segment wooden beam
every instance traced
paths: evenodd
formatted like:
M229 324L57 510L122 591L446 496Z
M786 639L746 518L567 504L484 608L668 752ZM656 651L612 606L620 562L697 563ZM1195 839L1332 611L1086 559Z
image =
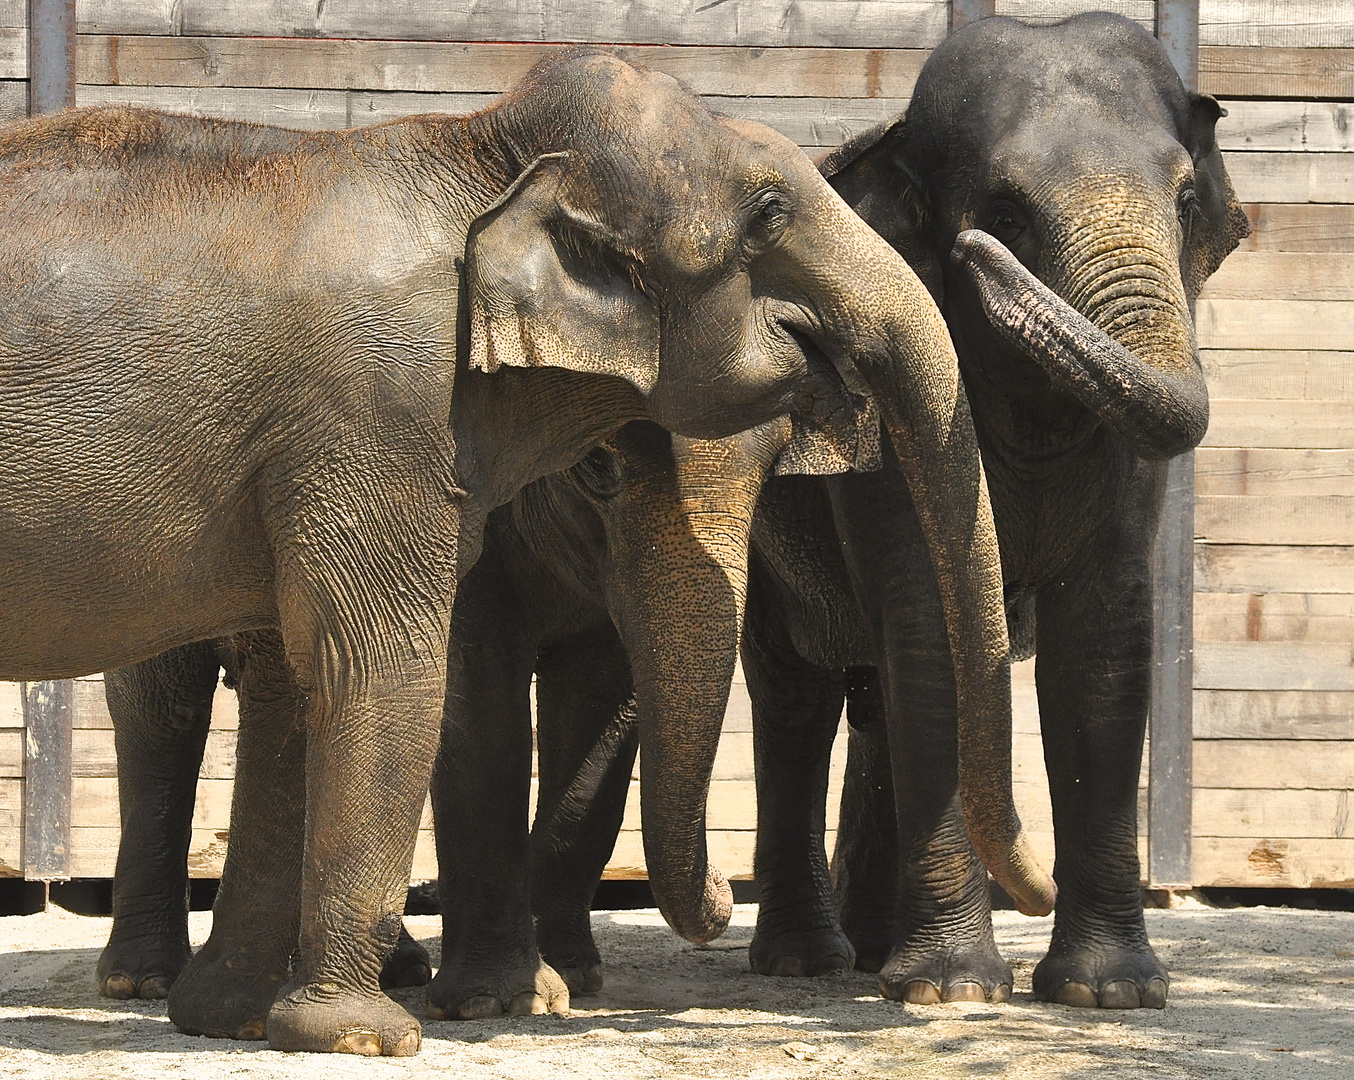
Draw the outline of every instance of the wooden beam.
M951 33L964 27L975 21L995 15L996 0L951 0L949 28Z
M1192 789L1192 750L1194 502L1194 458L1192 452L1172 459L1167 466L1166 491L1153 561L1154 655L1150 712L1148 846L1147 880L1152 887L1188 887L1191 883ZM1156 27L1158 37L1188 90L1198 89L1199 0L1158 0Z
M42 115L73 106L75 101L76 37L75 0L30 0L29 21L29 76L30 82L29 105L31 115Z
M71 790L73 683L69 680L25 684L25 744L24 877L29 880L64 880L70 877L71 841Z

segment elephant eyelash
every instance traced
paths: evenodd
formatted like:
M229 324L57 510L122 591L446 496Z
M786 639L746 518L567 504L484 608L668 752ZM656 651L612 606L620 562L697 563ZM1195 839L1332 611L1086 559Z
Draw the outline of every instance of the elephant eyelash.
M1190 186L1183 189L1177 199L1177 210L1183 237L1187 242L1190 237L1194 224L1202 213L1202 207L1196 191Z

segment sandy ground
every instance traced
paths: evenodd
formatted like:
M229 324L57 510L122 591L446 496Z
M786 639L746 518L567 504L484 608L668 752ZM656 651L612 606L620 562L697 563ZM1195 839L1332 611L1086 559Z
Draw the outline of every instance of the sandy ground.
M919 1079L980 1076L1108 1078L1129 1077L1354 1078L1354 914L1270 909L1148 911L1149 932L1173 976L1170 1005L1164 1012L1101 1013L1036 1003L1029 993L1030 974L1047 941L1050 923L1003 911L996 916L999 945L1016 970L1016 991L1009 1005L904 1006L877 998L872 975L858 974L803 980L759 978L748 973L746 947L756 909L741 905L725 938L699 950L676 938L653 911L596 913L593 921L607 965L607 987L600 996L578 999L572 1016L461 1023L424 1021L423 1051L417 1058L372 1060L323 1055L281 1055L256 1044L181 1036L167 1021L163 1003L112 1002L97 997L92 972L110 920L59 913L0 918L0 1075L81 1080L121 1077L350 1077L423 1076L552 1080L562 1076L638 1078L902 1076ZM436 956L438 920L420 916L407 921ZM400 992L405 1006L422 1015L422 991ZM205 939L210 915L193 916L194 941Z

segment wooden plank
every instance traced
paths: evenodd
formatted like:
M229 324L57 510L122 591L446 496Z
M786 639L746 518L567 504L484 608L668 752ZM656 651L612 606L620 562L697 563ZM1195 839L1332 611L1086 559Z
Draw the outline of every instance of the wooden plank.
M0 124L5 124L25 119L28 114L28 81L10 80L0 80Z
M26 79L28 75L28 33L26 29L0 27L0 79L11 80L19 80Z
M1252 234L1241 242L1239 251L1347 252L1354 251L1354 206L1341 204L1273 204L1256 202L1245 206L1252 229Z
M111 777L117 775L112 731L108 729L76 729L73 733L72 749L73 775L79 777ZM206 779L226 779L234 776L236 731L232 730L213 730L208 733L200 777Z
M1354 547L1308 547L1195 544L1196 591L1255 593L1283 592L1296 593L1354 593Z
M22 728L24 723L23 710L23 698L21 690L21 684L16 682L0 682L0 729L9 728Z
M0 827L0 878L15 877L22 877L22 830L17 827Z
M995 14L1001 16L1011 16L1035 25L1044 25L1063 20L1077 14L1092 11L1112 11L1137 22L1150 32L1154 31L1156 14L1156 3L1152 0L995 0Z
M1195 663L1195 685L1201 688L1244 690L1354 690L1354 642L1211 642L1199 641L1196 646Z
M80 82L88 84L167 86L215 86L501 94L515 85L534 63L558 50L558 46L524 42L439 42L338 40L294 38L182 37L80 35ZM616 51L628 61L672 75L696 93L728 96L876 98L907 98L929 52L921 49L761 48L706 46L623 46Z
M1227 170L1239 199L1244 203L1354 203L1354 170L1347 156L1341 153L1314 152L1301 154L1262 151L1258 152L1227 152L1223 154Z
M1242 45L1276 47L1345 47L1354 45L1354 9L1344 0L1200 0L1200 44L1215 45Z
M1196 463L1196 495L1200 497L1223 496L1282 496L1287 497L1346 496L1354 492L1354 450L1331 450L1220 448L1208 447L1198 451Z
M1229 256L1218 270L1205 284L1201 295L1202 299L1242 298L1246 299L1354 301L1354 253L1311 253L1238 251ZM1350 124L1354 129L1354 107L1351 107Z
M0 831L21 829L23 820L24 798L23 793L24 781L20 779L0 779Z
M1204 739L1256 739L1354 740L1354 691L1255 691L1195 690L1195 736Z
M755 829L710 831L706 834L710 862L730 880L748 880L752 878L755 841ZM642 836L637 831L626 830L619 833L613 854L603 875L604 879L645 878ZM835 831L830 830L827 835L827 849L830 854L835 841Z
M1216 136L1219 147L1225 151L1251 150L1301 152L1354 150L1354 106L1346 102L1312 102L1227 100L1222 103L1229 114L1217 121Z
M1354 352L1298 350L1201 350L1200 356L1212 396L1223 399L1301 399L1323 401L1354 398Z
M20 728L0 728L0 778L18 778L24 775L24 731Z
M309 130L342 128L349 125L347 93L340 91L272 90L268 89L92 86L81 84L77 86L77 104L81 106L108 104L127 105Z
M1196 641L1287 641L1354 642L1354 594L1292 594L1196 593Z
M1222 98L1248 97L1321 98L1354 98L1354 49L1330 48L1295 48L1203 45L1200 49L1200 85L1202 92Z
M1194 845L1194 885L1202 887L1354 888L1354 839L1198 838Z
M0 27L9 28L23 28L28 26L28 0L0 0Z
M1196 306L1196 329L1200 347L1216 349L1354 350L1354 302L1320 300L1201 298ZM1354 177L1354 157L1350 157L1350 174Z
M81 0L78 25L81 33L252 36L464 41L610 42L692 45L887 47L931 48L946 36L949 5L943 0L856 0L846 5L825 0L631 0L624 4L598 4L591 0L452 0L437 4L392 4L378 0L186 0Z
M1348 789L1354 773L1354 741L1266 740L1227 740L1195 739L1195 785L1202 788L1275 789Z
M1342 401L1243 400L1215 398L1210 402L1210 419L1209 428L1202 445L1212 447L1231 447L1309 449L1345 449L1354 447L1354 402Z
M74 688L70 680L25 683L24 836L24 877L28 880L64 880L70 877L71 839L72 715Z
M1194 836L1228 837L1335 838L1354 837L1354 825L1351 821L1351 791L1295 789L1275 790L1197 788L1195 792L1196 805Z
M1198 498L1196 508L1195 537L1203 542L1302 545L1333 545L1354 544L1354 495L1267 496L1263 495L1221 495Z

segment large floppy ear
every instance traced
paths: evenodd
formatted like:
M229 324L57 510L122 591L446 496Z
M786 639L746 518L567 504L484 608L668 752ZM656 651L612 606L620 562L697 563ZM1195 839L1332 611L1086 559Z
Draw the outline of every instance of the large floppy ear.
M905 119L902 115L855 136L819 160L818 168L853 210L901 254L939 305L943 296L943 268L930 237L928 205L922 187L903 159L902 148Z
M1217 120L1226 114L1215 98L1207 95L1190 94L1190 124L1188 148L1194 161L1197 208L1190 216L1182 266L1187 294L1192 299L1197 296L1205 280L1215 272L1223 260L1250 232L1249 219L1237 199L1216 142L1215 131Z
M571 203L568 192L569 152L540 156L486 212L473 222L467 236L464 268L470 337L469 366L490 373L501 367L551 367L621 377L646 394L658 379L660 333L658 307L644 291L638 275L638 259L605 224Z

